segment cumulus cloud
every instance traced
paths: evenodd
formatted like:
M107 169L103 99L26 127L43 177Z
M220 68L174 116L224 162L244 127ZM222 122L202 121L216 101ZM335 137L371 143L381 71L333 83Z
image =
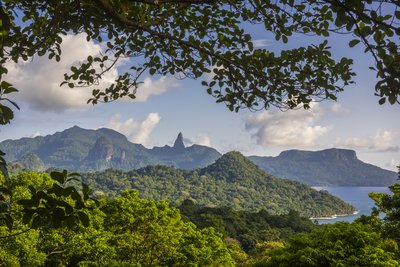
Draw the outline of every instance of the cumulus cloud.
M136 94L136 98L133 100L136 101L144 102L151 96L153 96L160 95L164 93L168 90L173 88L178 87L178 83L176 79L163 77L155 81L147 77L148 78L145 78L143 82L137 90Z
M314 104L310 110L299 110L283 112L279 111L271 112L266 111L250 117L245 121L245 129L250 132L252 132L252 136L256 139L257 144L267 147L270 146L289 147L293 148L296 147L300 148L313 147L317 139L329 132L332 128L332 126L326 126L316 125L316 120L320 117L322 112L318 104Z
M30 136L32 138L34 138L40 136L42 136L42 134L38 131L37 131Z
M156 125L160 122L161 118L158 113L149 113L147 117L142 121L137 121L133 118L129 118L123 122L121 115L119 114L114 115L106 124L105 127L113 129L127 136L128 140L132 142L145 145L149 145L149 137Z
M336 114L342 115L346 115L351 113L352 112L348 109L343 107L340 103L336 102L330 107L330 111L331 111Z
M254 48L261 48L269 46L271 44L271 40L265 39L257 39L252 41L254 46Z
M397 171L397 166L400 166L400 161L399 159L395 160L396 159L391 159L391 161L390 162L386 164L386 168L387 167L391 169L393 169Z
M212 145L211 138L208 134L204 133L201 133L199 134L193 138L184 138L184 141L187 146L194 145L192 144L197 144L199 145L211 147Z
M6 79L21 91L16 96L28 104L32 110L62 112L69 109L73 109L85 107L88 99L91 98L93 88L70 88L67 86L60 87L60 83L64 80L64 73L70 73L70 67L86 60L89 55L96 56L103 52L104 49L98 44L86 41L86 34L62 36L63 40L61 47L61 61L48 60L46 56L40 57L36 57L28 61L17 64L13 63L8 64L9 73ZM147 77L139 88L136 101L145 101L152 95L159 95L165 92L170 88L176 87L177 82L167 78L163 77L155 81ZM126 60L122 60L103 76L100 84L95 88L105 88L115 81L118 75L117 68L126 63Z
M61 61L48 60L46 56L42 57L36 57L31 60L17 64L10 64L7 78L14 86L20 90L18 97L26 101L31 109L42 111L50 111L61 112L67 109L79 107L86 105L86 101L90 98L92 89L86 88L70 88L66 86L60 87L60 84L63 80L64 73L67 73L72 65L77 63L86 59L88 55L96 55L100 53L101 47L91 42L87 42L84 34L73 36L71 35L63 36ZM105 80L111 80L118 74L114 68L105 78Z
M348 138L344 140L338 139L336 142L336 146L342 146L358 150L370 151L379 152L400 152L400 146L394 143L397 139L395 134L389 131L378 131L376 135L374 136L362 137L358 137Z

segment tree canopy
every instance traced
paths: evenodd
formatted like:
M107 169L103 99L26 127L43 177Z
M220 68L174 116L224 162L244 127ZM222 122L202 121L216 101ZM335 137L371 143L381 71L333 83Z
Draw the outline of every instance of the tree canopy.
M221 235L210 228L200 230L193 224L182 220L178 209L172 207L165 201L152 201L139 198L137 191L126 191L114 199L100 199L97 206L86 203L88 207L84 209L79 208L74 194L59 196L59 192L74 192L74 187L59 188L57 180L72 176L61 173L50 176L46 173L40 174L32 172L21 174L17 177L10 177L12 198L0 200L0 266L7 266L234 266L234 262L227 247L222 240ZM27 204L36 198L39 194L43 196L34 212L39 216L33 216L32 222L26 219ZM45 219L51 215L57 215L55 211L68 213L69 208L74 214L76 210L80 219L68 216L51 216L50 220ZM4 219L4 208L6 204L13 221L11 227ZM8 183L0 174L0 186L2 191ZM51 207L56 201L58 206L55 210ZM70 221L67 217L74 219L73 224L68 226ZM34 220L39 217L37 224ZM73 206L69 205L75 202Z
M102 55L90 55L86 61L70 68L63 83L70 87L97 85L104 74L119 61L125 58L131 58L127 72L120 74L113 84L103 91L95 87L90 103L107 102L125 96L134 97L144 75L173 75L179 78L201 79L208 93L227 105L229 109L238 111L242 107L261 109L273 106L286 109L301 106L308 108L311 100L336 99L336 94L352 81L351 59L345 58L334 60L327 40L322 40L332 34L350 34L355 38L349 42L350 48L361 43L374 60L372 67L378 78L375 88L381 104L388 100L391 104L398 103L400 76L399 60L400 10L398 1L344 1L340 0L308 1L283 0L279 1L257 0L236 1L196 0L63 0L59 1L49 0L34 1L22 0L1 1L1 44L0 76L7 73L6 63L11 60L17 62L37 55L58 61L62 58L61 44L63 35L85 33L88 40L106 44L107 48ZM256 24L278 40L287 43L292 35L300 34L322 37L321 43L282 51L278 54L255 46L251 36L245 29L245 24ZM2 95L13 87L2 78ZM211 80L204 76L210 72Z
M372 226L355 223L351 224L343 222L336 222L338 223L324 225L322 228L313 230L308 234L300 234L290 239L284 248L272 250L271 254L272 258L264 266L398 266L396 254L398 250L397 244L393 241L380 238L380 234L372 230Z
M101 44L106 48L102 53L88 56L86 60L73 65L60 84L70 87L92 87L92 97L87 103L109 102L127 96L133 98L146 75L172 75L179 79L187 78L198 79L208 92L219 102L225 103L230 110L237 111L242 108L267 109L274 106L284 110L299 107L309 108L311 102L337 98L337 93L343 91L345 86L353 82L352 59L346 58L337 59L331 53L327 38L333 34L351 34L349 46L363 45L373 59L370 67L376 74L375 94L379 97L379 103L399 103L400 85L399 24L400 17L399 2L394 0L381 1L367 0L346 1L342 0L306 1L284 0L276 1L262 0L60 0L1 0L0 5L0 124L10 123L14 116L12 108L20 108L8 95L17 91L11 83L7 82L8 63L26 61L36 56L45 56L52 60L60 61L62 56L61 45L64 36L82 34L90 41ZM293 35L316 36L319 43L289 49L276 53L255 45L246 25L254 25L264 30L268 37L286 44ZM99 85L103 76L122 61L130 63L120 71L114 82L103 90ZM0 168L5 170L5 163L0 150Z

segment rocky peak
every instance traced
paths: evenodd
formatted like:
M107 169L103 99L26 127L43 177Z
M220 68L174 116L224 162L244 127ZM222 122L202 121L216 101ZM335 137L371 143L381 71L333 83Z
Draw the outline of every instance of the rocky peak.
M329 149L323 150L318 153L320 157L321 157L333 160L350 161L358 160L357 159L356 153L354 150L344 149L340 149L332 148L334 149Z
M99 160L103 160L110 161L113 155L113 147L111 141L107 138L103 136L102 136L98 138L96 142L90 150L88 154L87 159L91 161Z
M183 140L183 134L180 132L177 137L177 138L174 143L174 146L173 147L177 149L184 149L185 147Z
M281 152L281 154L277 157L281 159L294 160L304 160L325 161L330 161L334 160L339 161L353 161L357 160L356 152L354 150L342 149L333 148L331 149L327 149L319 151L312 151L290 150Z

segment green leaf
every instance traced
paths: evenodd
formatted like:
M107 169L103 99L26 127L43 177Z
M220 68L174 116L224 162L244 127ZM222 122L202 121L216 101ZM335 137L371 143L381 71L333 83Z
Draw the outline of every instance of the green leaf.
M350 47L353 47L359 43L360 43L360 40L358 39L354 39L350 41L349 44Z
M398 10L396 10L395 13L395 17L400 20L400 11Z
M37 215L33 217L33 219L31 223L31 227L34 229L40 228L42 226L42 222L41 218Z
M54 226L54 227L58 228L61 227L62 223L63 222L65 218L65 214L64 209L63 209L59 207L53 211L52 218L52 222Z
M58 181L61 185L62 184L65 182L66 176L65 174L57 171L55 171L50 173L50 177L54 180Z
M392 95L389 95L388 99L390 104L392 104L392 105L396 103L397 99L395 95L391 94Z
M57 184L55 183L48 191L48 193L52 193L58 196L63 196L64 190L64 189Z
M14 220L13 219L10 214L6 213L8 214L4 214L5 218L4 217L6 226L10 231L12 229Z
M78 211L78 215L79 219L83 225L83 226L88 227L90 225L90 221L88 215L85 213L80 211L79 213Z
M10 123L10 121L14 118L14 114L12 110L8 107L1 104L0 105L0 124L4 125Z

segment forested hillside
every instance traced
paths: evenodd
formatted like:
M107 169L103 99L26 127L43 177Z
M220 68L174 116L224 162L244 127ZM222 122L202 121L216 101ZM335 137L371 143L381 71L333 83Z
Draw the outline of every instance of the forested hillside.
M258 212L240 211L236 211L228 207L200 207L191 200L185 200L179 208L184 220L193 222L197 227L201 229L209 227L213 227L217 232L221 233L226 237L232 238L238 241L242 249L247 252L253 252L256 248L257 243L281 240L286 240L298 233L307 232L317 227L311 220L300 216L298 212L291 210L288 214L278 215L273 215L263 209Z
M7 266L131 266L188 266L192 265L209 266L215 265L226 266L234 266L235 262L222 239L222 235L209 228L199 230L191 223L182 220L178 209L170 206L166 201L150 201L138 197L138 192L130 189L113 199L100 199L97 203L91 199L85 199L81 205L88 207L83 209L77 205L68 206L77 199L76 195L69 197L57 196L51 188L65 188L57 181L61 174L55 174L56 180L51 180L48 174L39 174L31 172L21 174L7 182L0 174L0 188L7 186L13 196L10 200L2 195L1 205L8 203L10 212L3 208L1 212L0 229L0 266ZM38 190L43 197L44 192L50 193L41 201L46 205L27 211L27 205L23 208L22 204L30 204L33 190ZM46 208L50 217L46 217L43 212ZM52 210L55 201L59 207ZM79 209L77 215L72 210ZM11 223L5 215L10 215Z
M301 216L310 217L329 216L335 214L345 214L355 212L354 207L331 195L324 191L317 191L306 185L296 182L277 178L263 171L238 152L230 152L224 155L213 164L201 169L191 170L182 170L165 166L150 166L128 172L109 170L101 172L83 174L84 179L94 190L95 194L100 196L105 195L109 197L119 194L127 189L133 188L139 191L141 197L153 200L165 200L178 207L185 199L191 199L198 205L211 207L224 206L239 210L257 211L264 209L273 214L287 214L291 209L299 212Z
M91 198L91 189L82 184L82 192L76 191L77 187L72 187L71 182L77 178L76 174L54 172L49 175L30 172L6 179L0 175L1 200L0 239L0 265L5 266L186 266L309 266L312 262L316 266L328 266L332 264L348 266L398 266L400 258L398 254L398 208L395 204L399 197L399 186L390 187L393 195L377 194L370 195L376 201L378 209L387 217L383 220L375 213L368 217L364 216L352 224L342 223L319 226L300 216L298 212L291 210L288 214L274 215L263 209L258 212L236 211L228 207L200 207L187 198L178 209L163 201L156 201L140 198L136 190L128 190L112 198Z

